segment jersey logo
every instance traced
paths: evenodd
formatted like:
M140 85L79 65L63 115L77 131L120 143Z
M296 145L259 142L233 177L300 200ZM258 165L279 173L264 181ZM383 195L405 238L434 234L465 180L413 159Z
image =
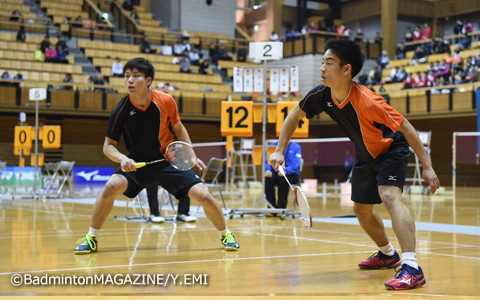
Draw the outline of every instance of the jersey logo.
M131 112L130 110L130 116L132 116L136 114L136 110L134 108Z
M387 180L390 181L397 181L397 176L395 176L389 175Z
M329 107L333 107L333 103L331 102L327 102L327 106Z

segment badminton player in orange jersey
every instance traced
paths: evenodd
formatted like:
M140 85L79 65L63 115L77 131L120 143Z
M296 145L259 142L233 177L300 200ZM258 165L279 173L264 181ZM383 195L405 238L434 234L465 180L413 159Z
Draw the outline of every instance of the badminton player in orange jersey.
M78 241L74 254L87 254L97 251L97 241L96 236L111 210L116 196L120 194L133 198L145 187L155 184L160 185L177 198L188 197L197 201L203 206L206 216L220 233L222 246L226 250L238 250L240 246L226 226L226 222L220 207L200 179L192 170L180 171L170 165L167 161L151 164L139 169L135 167L135 162L143 162L163 159L168 144L174 141L174 135L181 141L191 143L190 137L179 116L175 101L170 95L149 88L154 78L154 67L149 61L143 58L135 58L128 61L124 66L124 84L129 94L121 100L111 114L103 149L105 155L120 166L110 178L97 198L92 215L90 228L86 236ZM117 144L123 135L129 152L126 156L117 149ZM201 160L197 160L197 165L204 169L205 165Z
M424 181L428 183L432 194L439 188L440 183L424 148L414 128L405 117L386 103L384 99L364 86L357 83L352 80L362 69L364 59L359 46L352 41L344 40L332 40L327 43L321 67L321 76L324 84L311 90L288 115L283 125L276 150L271 156L271 164L276 168L284 163L284 152L288 143L300 120L305 117L312 118L322 112L326 113L341 126L347 135L356 145L356 158L352 175L352 199L355 213L361 226L378 247L378 252L358 264L363 269L398 268L395 277L384 283L387 289L403 290L423 286L426 281L422 270L418 265L415 251L416 245L415 224L407 206L402 201L402 192L407 170L407 165L409 154L409 145L414 150L423 166L422 174ZM402 253L401 260L385 233L383 222L374 209L374 205L383 203L391 218L393 228L399 242Z

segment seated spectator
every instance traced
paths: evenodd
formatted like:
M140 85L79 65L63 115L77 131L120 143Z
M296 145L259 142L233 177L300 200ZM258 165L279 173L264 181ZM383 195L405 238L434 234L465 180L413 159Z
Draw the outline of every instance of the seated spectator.
M67 64L69 63L67 59L67 55L65 51L66 50L63 50L61 46L57 46L56 53L56 58L54 62Z
M274 31L272 31L269 37L269 40L272 41L277 41L279 38L278 34Z
M427 22L426 24L425 22L423 31L421 31L421 40L427 40L431 38L431 28L428 24Z
M128 11L132 11L134 8L133 9L133 4L132 0L125 0L122 5L122 8Z
M386 83L396 83L397 81L397 73L401 72L400 71L398 66L396 66L391 70L390 74L391 75L387 78Z
M431 70L427 72L426 81L426 85L430 87L438 85L437 84L437 78L434 73L435 72Z
M364 33L362 29L359 27L358 26L356 33L355 32L355 36L354 40L358 42L360 42L365 41L364 37Z
M399 72L396 73L396 82L404 82L405 78L406 79L408 75L407 71L406 71L404 66L402 66L399 71Z
M112 76L115 77L123 77L123 65L120 61L120 58L118 57L116 57L114 62L112 64Z
M26 38L25 26L23 25L24 24L20 25L18 32L17 30L16 41L21 42L25 42Z
M181 89L179 87L170 85L169 83L164 83L160 82L158 83L157 84L157 88L158 88L162 91L168 93L170 91L177 90Z
M476 82L478 80L479 76L479 70L473 65L471 65L467 67L467 70L465 78L465 82L468 83Z
M209 71L209 60L207 59L203 59L200 64L199 69L199 74L205 74L203 75L209 74L208 69Z
M149 40L148 36L145 36L140 46L141 53L152 54L156 53L156 50L154 49L152 49L151 44L149 41Z
M187 53L188 55L188 57L192 65L200 66L200 55L198 51L198 49L194 48L189 52Z
M408 75L406 79L404 80L402 89L407 89L414 88L416 87L415 82L413 79L413 75L412 73L408 73Z
M84 22L83 27L84 29L88 29L93 30L95 27L95 23L92 19L88 19L88 20Z
M18 74L13 77L13 80L16 80L16 82L12 82L11 85L11 86L18 87L20 86L20 82L17 81L22 81L26 80L24 79L22 74L20 73L16 73Z
M218 64L219 52L218 45L215 43L211 43L209 47L209 57L211 61L214 65L216 65Z
M404 59L405 57L406 49L403 43L397 43L396 50L396 58L399 59Z
M411 62L412 65L417 65L423 63L424 63L427 61L427 57L424 51L424 48L420 45L418 46L417 46L414 53L413 58Z
M315 21L311 21L309 27L309 31L318 31L319 29L319 28L316 22Z
M58 50L58 47L62 47L60 48L65 51L66 55L70 54L69 53L69 49L67 43L64 38L63 36L59 35L58 38L58 40L55 46Z
M443 78L445 82L449 82L450 81L451 65L445 62L447 61L443 60L438 67L437 71L435 74L435 75L440 81L440 78Z
M433 49L434 53L440 54L442 53L446 53L450 52L450 48L448 43L447 41L440 38L435 38L434 41Z
M1 76L0 79L0 86L10 86L11 84L12 83L8 81L12 79L13 78L9 75L8 71L4 71Z
M92 83L96 85L105 85L105 81L103 77L101 75L97 75L97 76L92 77ZM95 87L94 87L93 91L96 92L101 92L105 91L105 88Z
M44 52L50 47L51 43L49 39L49 37L47 34L42 41L40 45L40 49L42 53L46 53Z
M71 73L66 73L64 79L61 81L64 83L73 83L73 78ZM61 86L57 89L64 90L73 90L73 86L71 85L63 85L65 86Z
M425 87L427 83L427 80L425 75L424 75L419 71L418 71L413 79L415 83L414 86L417 87Z
M237 61L240 62L246 62L247 58L247 51L244 45L241 45L238 51L237 52Z
M46 49L44 54L45 56L45 62L56 62L57 56L57 52L54 45L50 45L48 49L47 50Z
M389 66L389 60L388 53L385 49L384 51L383 49L382 54L377 60L377 62L380 66L383 69Z
M139 17L137 12L136 9L133 9L130 15L130 17L136 22L134 23L138 23L139 21Z
M460 50L456 49L458 50L455 50L451 58L451 62L453 70L458 70L462 69L463 63L463 58L460 52Z
M413 32L413 41L420 41L422 36L421 30L419 26L416 26Z
M357 79L360 84L365 85L368 77L366 73L363 71L361 71L358 75Z
M173 54L177 56L182 56L186 50L184 45L180 39L179 38L173 46Z
M180 67L179 72L182 73L193 73L193 71L190 66L191 66L190 61L188 58L183 56L183 57L180 58L179 65Z
M9 20L10 21L16 22L20 20L22 17L23 16L21 11L17 10L13 10L11 14Z
M219 50L218 60L222 60L231 61L232 59L233 58L229 55L227 50L226 49L224 44L221 44Z

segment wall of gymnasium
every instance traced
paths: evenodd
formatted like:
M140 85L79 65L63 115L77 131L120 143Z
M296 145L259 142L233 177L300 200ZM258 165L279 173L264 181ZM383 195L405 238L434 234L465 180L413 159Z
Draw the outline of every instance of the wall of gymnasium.
M151 11L153 15L162 21L163 26L168 27L174 31L181 31L185 30L224 34L234 37L235 29L235 22L236 0L212 0L212 5L207 5L207 1L203 0L151 0Z

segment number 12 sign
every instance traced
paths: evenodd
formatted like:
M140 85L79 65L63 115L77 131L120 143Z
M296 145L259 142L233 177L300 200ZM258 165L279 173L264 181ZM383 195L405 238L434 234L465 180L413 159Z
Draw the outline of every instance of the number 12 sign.
M224 136L229 135L241 137L249 137L253 135L253 102L241 101L223 101L221 108L221 134Z

